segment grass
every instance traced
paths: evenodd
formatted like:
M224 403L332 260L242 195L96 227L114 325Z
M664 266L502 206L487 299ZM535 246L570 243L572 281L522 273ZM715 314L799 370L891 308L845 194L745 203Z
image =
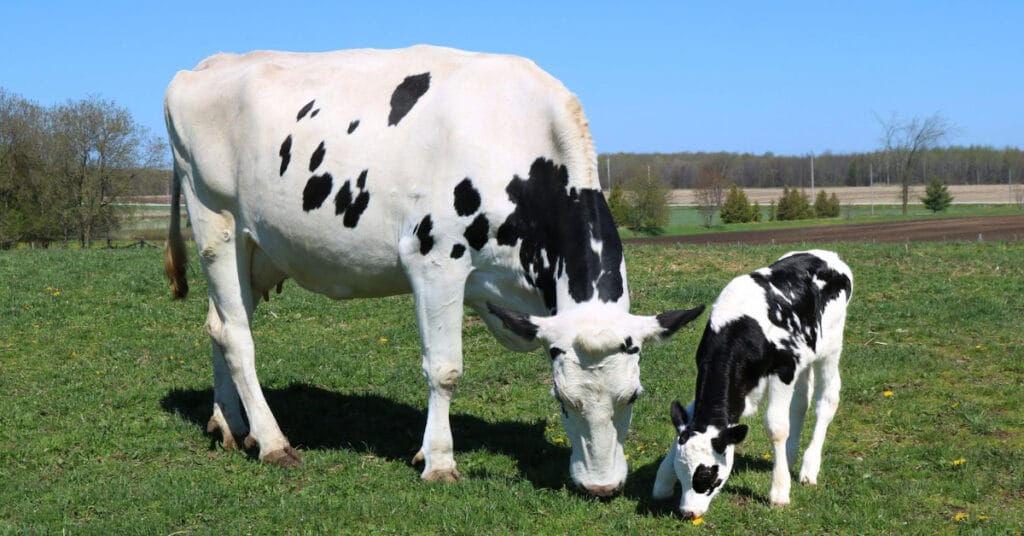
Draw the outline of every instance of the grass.
M908 215L903 215L900 205L843 205L839 218L810 220L786 221L768 221L769 208L762 206L762 222L742 224L723 224L716 213L710 229L705 227L702 215L696 206L672 206L668 225L656 234L666 236L731 231L761 230L855 223L905 220L912 219L944 218L974 216L988 216L1022 214L1021 206L1006 204L956 204L939 213L934 213L919 205L908 205ZM620 232L623 237L647 236L621 228Z
M426 395L410 296L336 303L286 284L285 292L260 306L254 326L262 384L285 432L304 455L305 465L291 471L266 466L243 453L222 451L204 431L212 397L208 342L202 326L206 308L202 278L190 271L193 294L186 302L170 302L161 271L161 252L154 250L17 250L0 255L0 533L141 534L278 533L422 534L693 533L710 530L731 534L1021 533L1024 528L1024 362L1021 358L1024 310L1024 243L832 244L854 269L856 280L843 357L843 401L829 434L819 487L794 486L789 509L768 507L769 447L758 420L737 454L737 469L700 527L674 517L648 497L656 468L672 437L668 403L692 397L693 358L700 327L687 328L669 343L645 348L641 373L647 394L638 401L626 449L632 471L623 495L608 501L587 500L567 487L568 450L550 388L549 361L539 352L523 355L504 351L475 319L466 323L466 374L454 399L452 420L460 469L467 478L454 485L422 483L408 461L420 446ZM627 257L634 311L646 313L710 302L729 278L770 262L787 250L782 247L628 246Z

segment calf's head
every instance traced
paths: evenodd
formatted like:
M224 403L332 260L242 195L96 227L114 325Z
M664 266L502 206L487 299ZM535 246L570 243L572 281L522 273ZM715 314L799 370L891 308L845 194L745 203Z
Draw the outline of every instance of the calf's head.
M707 510L711 501L721 490L731 473L733 462L735 445L744 439L748 430L747 426L742 424L721 428L711 425L700 427L694 426L692 415L676 401L671 406L671 419L678 433L676 441L669 453L672 458L674 468L682 489L682 495L679 511L683 516L693 519L701 517Z
M592 496L610 496L622 489L627 473L624 443L631 419L633 403L643 391L640 381L639 356L643 342L668 338L679 329L700 315L705 307L669 312L653 316L637 316L609 307L582 308L548 317L530 316L488 304L489 312L499 318L506 328L527 341L540 340L551 359L553 378L552 393L560 405L563 425L571 444L570 475L574 482Z

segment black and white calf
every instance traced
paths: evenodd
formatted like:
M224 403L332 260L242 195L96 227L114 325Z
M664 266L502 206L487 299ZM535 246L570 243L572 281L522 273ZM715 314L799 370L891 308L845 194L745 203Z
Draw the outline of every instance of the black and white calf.
M463 372L462 323L465 303L476 310L497 339L509 348L526 351L543 345L550 355L555 392L561 399L566 430L572 440L571 479L594 495L608 495L621 488L628 471L623 447L636 394L640 392L639 351L645 340L665 338L698 315L701 309L646 316L631 315L623 249L598 181L596 154L582 106L563 84L526 59L419 46L400 50L357 50L304 54L266 51L212 56L190 71L179 72L166 90L165 113L174 159L173 206L166 265L176 297L185 296L185 252L178 219L178 192L184 195L210 297L206 326L213 342L214 404L209 429L222 435L226 449L242 441L259 446L261 461L287 466L302 463L268 407L257 378L251 320L260 296L289 277L306 289L340 300L413 293L429 393L423 443L414 460L423 462L424 480L457 479L449 417L450 400Z
M677 400L671 407L671 418L679 434L660 466L653 489L654 498L669 498L677 480L682 484L681 514L694 519L702 516L729 476L733 465L734 446L745 438L748 426L739 423L740 417L754 414L766 388L769 396L764 425L773 445L774 466L770 499L772 504L781 506L790 503L790 470L797 457L801 432L813 387L816 420L813 435L804 455L799 475L801 483L816 484L826 432L838 406L840 387L839 363L847 305L852 293L853 278L850 269L833 251L790 252L770 266L732 280L716 300L696 355L698 369L694 401L684 410Z

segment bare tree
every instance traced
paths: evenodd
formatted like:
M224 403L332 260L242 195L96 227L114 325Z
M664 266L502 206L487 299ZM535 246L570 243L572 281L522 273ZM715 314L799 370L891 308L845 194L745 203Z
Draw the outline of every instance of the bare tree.
M886 160L901 187L902 214L908 214L909 188L912 173L924 153L937 145L950 134L952 128L946 119L937 113L925 118L916 116L904 122L894 113L887 119L876 116L882 128L882 142Z
M695 196L696 201L703 218L705 227L710 228L715 214L719 212L722 206L727 188L729 184L720 168L705 166L700 169L697 179L694 184Z

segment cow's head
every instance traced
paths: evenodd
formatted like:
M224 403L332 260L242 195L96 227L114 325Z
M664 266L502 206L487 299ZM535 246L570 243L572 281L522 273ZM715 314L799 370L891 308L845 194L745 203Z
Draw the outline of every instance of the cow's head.
M708 510L711 500L719 493L732 471L735 445L744 439L748 430L747 426L742 424L720 428L709 425L700 430L693 426L692 417L676 400L671 407L671 416L673 424L678 432L676 445L670 451L669 456L674 456L673 465L682 489L682 495L679 511L683 516L693 519L699 518Z
M581 308L547 317L532 316L500 308L488 303L489 312L499 319L509 331L528 341L541 341L551 359L553 374L553 395L560 404L563 424L571 443L570 475L575 483L594 496L611 496L622 488L628 472L623 447L630 423L633 403L643 391L640 381L639 356L643 342L668 338L679 329L700 315L705 307L669 312L653 316L636 316L611 307Z

